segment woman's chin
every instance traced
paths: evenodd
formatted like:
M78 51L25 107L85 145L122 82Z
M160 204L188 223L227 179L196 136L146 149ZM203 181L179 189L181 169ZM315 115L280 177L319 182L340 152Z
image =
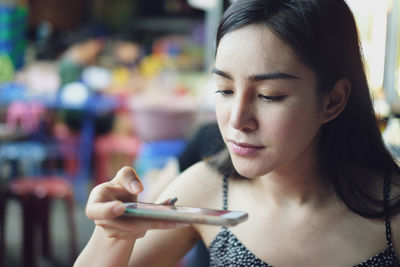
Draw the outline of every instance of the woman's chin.
M234 153L230 152L231 160L234 167L237 172L242 176L248 178L257 178L267 174L273 170L276 165L271 160L268 156L269 160L265 160L265 157L249 158L239 156Z
M237 165L234 164L235 168L236 171L242 176L250 179L257 178L264 175L269 172L268 170L264 169L257 168L256 166L244 166L239 164Z

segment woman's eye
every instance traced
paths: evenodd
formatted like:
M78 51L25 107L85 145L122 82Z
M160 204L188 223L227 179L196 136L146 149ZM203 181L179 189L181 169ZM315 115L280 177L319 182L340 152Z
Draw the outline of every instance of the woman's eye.
M232 95L233 94L233 90L218 90L214 93L218 93L224 96Z
M287 95L271 96L260 94L259 94L258 97L264 100L272 102L273 101L279 101L283 100L286 96Z

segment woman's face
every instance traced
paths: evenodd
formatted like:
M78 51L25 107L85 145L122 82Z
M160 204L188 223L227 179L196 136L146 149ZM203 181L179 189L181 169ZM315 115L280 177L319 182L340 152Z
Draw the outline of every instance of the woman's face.
M308 159L315 160L315 148L317 141L318 131L322 123L322 106L317 95L317 82L315 72L300 62L292 49L285 43L278 38L266 26L248 26L226 34L220 41L216 56L215 67L213 71L215 75L217 88L216 103L216 114L221 133L228 148L235 168L242 175L249 178L262 176L272 171L287 170L292 169Z

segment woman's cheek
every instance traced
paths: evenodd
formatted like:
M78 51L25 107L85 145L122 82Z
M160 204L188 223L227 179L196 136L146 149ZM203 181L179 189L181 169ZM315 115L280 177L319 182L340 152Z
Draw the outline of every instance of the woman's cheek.
M267 126L272 136L280 140L287 142L296 138L300 134L302 127L307 126L304 123L304 119L296 114L292 113L281 113L272 115L270 121Z
M216 103L215 111L216 113L216 117L218 124L220 128L221 133L224 138L225 135L225 129L227 126L229 122L229 117L230 115L228 106L223 104Z

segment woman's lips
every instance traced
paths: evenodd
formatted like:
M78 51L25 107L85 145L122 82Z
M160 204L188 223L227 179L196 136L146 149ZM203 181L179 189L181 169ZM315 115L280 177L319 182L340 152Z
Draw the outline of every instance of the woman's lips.
M252 144L242 143L238 143L233 141L229 141L229 144L233 153L234 153L241 156L249 156L255 153L264 148L264 146L250 145Z

